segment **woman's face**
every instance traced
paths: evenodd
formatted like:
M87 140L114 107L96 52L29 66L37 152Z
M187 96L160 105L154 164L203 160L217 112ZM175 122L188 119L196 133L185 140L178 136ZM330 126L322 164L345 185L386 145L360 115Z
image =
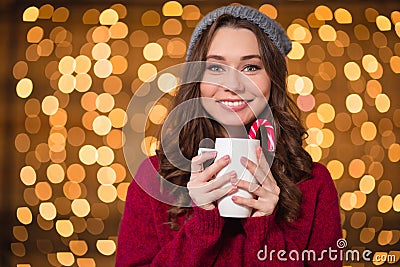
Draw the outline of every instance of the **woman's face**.
M206 111L215 119L223 125L237 126L246 125L250 123L254 120L256 115L260 114L265 108L268 102L270 96L271 82L262 62L257 39L254 33L248 29L238 28L222 27L216 31L211 42L206 58L207 66L203 76L203 80L200 84L200 96L211 99L202 99L202 104Z

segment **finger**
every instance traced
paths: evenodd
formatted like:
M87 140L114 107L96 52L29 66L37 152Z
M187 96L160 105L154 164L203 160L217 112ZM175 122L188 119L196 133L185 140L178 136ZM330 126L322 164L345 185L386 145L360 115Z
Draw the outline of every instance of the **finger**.
M237 187L241 189L243 189L259 197L266 198L270 192L269 192L264 188L257 184L248 182L248 181L243 180L239 180L236 184Z
M230 159L229 155L226 155L221 158L217 160L203 171L203 181L207 181L214 175L215 175L230 163Z
M230 185L227 187L223 187L215 190L209 193L214 195L211 197L216 200L221 198L231 193L238 189L234 186Z
M265 181L266 177L266 174L259 168L257 164L250 160L245 157L241 157L240 161L243 166L255 177L257 181L261 184Z
M257 205L257 200L250 198L246 198L238 196L232 196L232 201L237 204L245 206L252 208L255 208Z
M264 187L269 179L273 184L277 185L276 181L273 176L269 165L262 150L262 148L263 147L259 146L256 151L257 156L259 161L259 166L263 172L267 177L268 178L263 180L265 181L262 183L261 183Z
M229 172L212 180L209 184L208 187L210 192L211 191L217 189L223 186L232 180L235 180L237 177L237 175L235 171L233 170Z
M207 161L208 160L215 158L217 154L217 152L212 151L210 152L204 152L192 158L191 165L191 172L192 174L196 174L202 172L203 168L203 163Z

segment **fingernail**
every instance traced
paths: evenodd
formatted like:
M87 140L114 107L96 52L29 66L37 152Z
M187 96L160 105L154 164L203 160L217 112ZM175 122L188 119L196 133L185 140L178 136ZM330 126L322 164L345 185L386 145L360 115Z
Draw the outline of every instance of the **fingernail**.
M232 196L231 198L233 202L234 200L234 203L237 199L237 197L236 196Z
M241 163L245 165L246 165L248 160L244 157L241 157L240 160Z
M229 155L226 155L222 158L226 161L229 161L230 158Z
M232 178L238 177L237 176L236 172L237 171L233 170L229 172L229 176Z

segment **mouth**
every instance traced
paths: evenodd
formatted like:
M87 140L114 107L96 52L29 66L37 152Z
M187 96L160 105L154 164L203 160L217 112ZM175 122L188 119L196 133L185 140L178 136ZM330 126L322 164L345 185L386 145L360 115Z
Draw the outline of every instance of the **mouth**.
M249 105L247 104L253 100L218 100L217 103L223 108L227 110L233 111L237 112L244 109Z

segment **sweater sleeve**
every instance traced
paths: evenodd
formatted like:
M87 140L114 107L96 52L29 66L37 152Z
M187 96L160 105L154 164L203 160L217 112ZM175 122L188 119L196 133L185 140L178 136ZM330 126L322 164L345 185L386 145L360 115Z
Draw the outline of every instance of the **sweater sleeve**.
M204 210L198 207L194 207L193 217L187 221L169 242L160 246L157 234L155 217L163 216L160 214L154 214L155 210L153 206L156 201L139 187L135 179L129 187L126 200L126 204L120 227L116 259L116 267L135 266L210 266L217 256L218 250L218 241L222 232L224 221L220 216L217 209L209 210ZM141 175L139 171L137 175Z
M308 245L306 249L314 251L320 256L321 260L306 262L306 266L330 266L334 267L338 266L342 266L342 260L340 254L340 250L339 241L342 237L342 233L338 195L336 188L328 170L324 166L320 164L317 174L321 176L322 185L320 191L317 196L317 201L315 213Z
M336 189L328 171L320 164L314 174L318 176L316 179L318 184L303 190L303 193L309 193L310 191L317 190L315 201L314 203L315 207L312 214L305 214L312 217L310 232L304 234L308 235L308 240L305 248L300 248L299 243L297 239L301 239L291 230L285 231L285 224L277 224L275 218L275 212L269 216L251 217L244 222L243 226L247 236L246 248L249 253L245 260L247 266L282 266L283 263L286 266L328 266L333 267L342 265L340 254L337 245L337 240L342 237L338 199ZM330 248L332 249L330 258L329 252ZM308 206L306 210L310 210Z

